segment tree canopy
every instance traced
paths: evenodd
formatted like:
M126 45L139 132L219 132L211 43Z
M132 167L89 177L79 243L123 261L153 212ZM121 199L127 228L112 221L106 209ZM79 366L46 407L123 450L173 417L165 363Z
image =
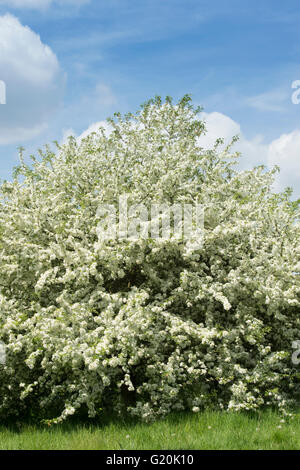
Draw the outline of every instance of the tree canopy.
M29 166L22 160L12 180L1 185L0 224L0 339L6 346L6 363L0 365L0 416L31 414L56 423L75 413L84 412L93 418L107 408L121 413L127 411L148 420L175 410L192 409L197 412L204 405L233 410L250 410L268 405L286 409L296 399L299 370L292 362L292 342L299 340L300 278L295 273L300 271L299 204L292 203L290 190L276 194L271 191L276 170L257 167L249 171L239 171L236 166L239 156L219 140L212 149L203 149L198 138L206 129L188 94L175 104L168 96L164 101L158 96L147 102L135 114L117 115L110 119L111 133L102 128L79 142L73 137L53 151L48 145ZM97 234L99 204L117 205L122 194L128 194L129 204L201 204L204 210L203 243L194 250L184 238L156 239L152 238L100 240Z

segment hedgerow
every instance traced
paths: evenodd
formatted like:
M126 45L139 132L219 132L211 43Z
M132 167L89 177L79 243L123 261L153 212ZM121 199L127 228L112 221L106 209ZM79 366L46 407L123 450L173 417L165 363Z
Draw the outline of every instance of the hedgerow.
M293 342L299 340L300 280L295 273L300 270L299 205L291 202L291 190L275 194L271 189L276 171L258 167L248 171L239 171L236 166L239 155L218 141L213 149L203 149L198 142L206 127L187 95L175 105L168 96L164 102L158 97L144 104L137 113L123 116L117 113L110 121L111 133L102 128L79 142L72 136L66 144L58 144L55 152L48 145L30 165L25 163L21 153L21 162L12 179L1 184L0 225L0 340L6 345L6 362L0 365L0 415L2 419L31 414L55 423L77 413L86 413L92 418L103 411L128 412L147 420L165 415L173 410L197 410L210 406L225 410L255 410L266 405L286 409L296 400L299 369L291 360ZM195 250L185 238L156 239L152 238L102 240L97 233L99 204L117 205L119 196L127 193L130 204L201 204L204 209L203 244Z

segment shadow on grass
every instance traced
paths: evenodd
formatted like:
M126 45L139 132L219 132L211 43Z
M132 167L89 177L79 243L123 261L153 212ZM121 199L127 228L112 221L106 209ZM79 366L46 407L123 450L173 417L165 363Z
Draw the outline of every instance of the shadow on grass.
M125 429L129 431L141 427L146 429L154 423L165 423L166 425L182 427L192 420L206 422L210 421L211 418L218 419L218 416L222 422L225 416L229 425L231 421L236 423L238 419L245 420L249 420L249 422L256 422L265 421L267 417L274 418L274 415L279 415L278 410L268 408L254 411L231 412L212 410L204 410L197 414L190 412L183 411L170 413L170 414L155 421L145 422L136 417L126 414L120 416L116 413L108 412L104 412L100 415L94 418L88 418L85 414L69 417L67 421L57 424L49 425L42 423L37 419L28 418L21 420L7 420L7 422L2 422L0 426L0 432L3 430L17 434L21 433L27 428L33 428L37 431L58 431L64 434L68 434L71 432L76 432L83 429L96 430L103 430L108 427L113 426ZM297 415L299 420L300 408L290 410Z

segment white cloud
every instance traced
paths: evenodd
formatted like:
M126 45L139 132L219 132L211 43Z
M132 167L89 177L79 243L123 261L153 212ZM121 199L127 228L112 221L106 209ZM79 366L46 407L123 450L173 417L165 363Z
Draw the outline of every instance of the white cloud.
M104 120L107 116L111 116L119 107L117 96L114 93L110 86L101 82L97 82L92 88L86 89L68 106L64 108L61 118L62 125L60 129L63 129L63 134L67 131L71 129L72 135L79 134L78 130L87 129L90 123L95 123L96 126L99 122L105 122ZM77 129L74 134L73 129Z
M42 43L39 36L28 27L21 25L18 19L11 15L7 15L0 17L0 57L1 69L2 75L7 69L10 74L14 73L26 82L30 82L38 85L40 84L47 85L51 82L58 71L59 67L57 59L55 55L50 48Z
M290 133L281 135L278 139L276 139L269 145L268 152L268 162L269 166L278 165L281 170L278 179L277 179L275 188L280 190L288 186L295 188L295 195L300 198L300 130L298 129Z
M63 129L62 133L62 137L61 142L62 145L67 143L68 139L70 136L74 136L76 135L75 131L71 128L67 128L69 129Z
M31 9L40 8L44 8L49 6L52 1L53 0L0 0L0 5L4 5L9 6L15 8L33 8Z
M63 82L64 78L57 59L51 48L42 43L40 37L28 27L22 25L16 17L8 14L0 17L0 79L6 83L6 104L0 107L0 143L20 143L38 135L38 133L45 129L50 114L56 109L60 102L63 88Z
M199 144L205 148L210 148L214 146L215 142L218 138L223 138L228 143L234 135L237 135L241 133L241 129L239 124L238 124L229 117L221 113L217 112L207 113L201 113L201 118L206 122L206 128L207 132L199 138Z
M19 8L38 9L40 10L48 8L50 5L55 4L67 6L70 5L76 6L80 6L86 4L90 2L90 0L0 0L0 6L3 5L8 6L14 8Z
M105 107L109 107L113 106L117 104L117 99L113 93L110 87L104 84L100 83L98 83L95 90L94 94L95 98L99 104Z
M31 128L18 127L14 128L9 127L5 128L1 127L0 138L0 145L7 145L13 142L17 143L21 146L24 141L31 139L37 136L47 129L47 124L43 122L43 124L35 126Z
M259 134L252 139L247 139L244 135L239 124L224 114L216 112L210 113L201 113L201 117L205 120L207 133L199 138L199 144L205 148L212 148L215 142L219 138L224 138L224 146L228 145L231 141L233 136L237 135L239 136L239 140L232 149L235 151L240 151L242 155L241 154L240 168L249 168L264 163L266 164L267 152L267 145L263 143L263 138Z
M101 126L102 128L103 126L105 135L107 136L111 133L113 128L112 127L108 122L104 121L100 121L90 125L87 130L86 130L81 134L78 137L78 141L80 141L86 137L93 132L97 132Z
M264 143L262 135L258 135L251 139L247 139L243 133L239 124L226 115L216 112L201 114L206 123L207 133L199 138L199 144L204 148L212 148L217 138L223 137L225 141L225 145L229 143L234 135L240 135L239 141L234 145L233 150L241 151L240 169L248 169L258 165L263 164L272 169L277 164L281 170L276 179L274 187L276 191L282 190L288 186L293 186L295 197L300 197L300 129L294 131L288 134L284 134L268 144Z
M101 110L105 109L106 113L110 108L114 108L118 103L117 97L114 94L111 87L99 81L94 88L87 93L76 103L76 107L82 110L87 110L90 114L93 110L97 110L97 114Z
M113 128L112 127L107 121L100 121L98 122L92 123L87 129L78 136L76 136L76 134L72 128L63 130L62 144L65 144L70 136L74 136L76 139L78 143L79 143L90 134L94 132L98 132L98 131L100 127L104 128L104 132L107 137L111 132Z
M244 100L245 104L253 108L263 112L267 111L276 112L281 112L286 110L286 105L290 103L290 94L285 90L279 89L275 89L255 96L249 97Z

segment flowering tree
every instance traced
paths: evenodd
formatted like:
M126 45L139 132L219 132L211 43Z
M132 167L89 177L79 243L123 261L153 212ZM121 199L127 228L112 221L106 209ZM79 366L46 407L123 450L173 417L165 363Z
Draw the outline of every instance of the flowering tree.
M299 340L300 280L295 274L300 268L299 205L290 201L290 190L275 195L271 190L275 171L266 172L263 167L241 172L234 169L239 155L231 152L231 145L223 151L218 140L212 150L200 148L199 137L206 128L186 95L175 106L169 97L163 103L159 97L147 102L136 114L118 115L110 120L111 130L109 136L102 127L79 143L73 138L53 152L48 146L29 167L22 159L11 182L4 182L1 187L0 224L0 339L6 346L6 360L0 367L0 416L31 414L57 422L80 411L86 412L92 417L104 410L127 411L147 419L167 414L172 410L192 409L196 411L205 406L215 406L222 409L249 410L268 405L284 408L296 398L299 369L292 362L292 342ZM116 205L121 194L127 194L132 203L201 204L204 209L204 242L193 250L186 239L158 239L150 238L101 240L97 235L99 204Z

